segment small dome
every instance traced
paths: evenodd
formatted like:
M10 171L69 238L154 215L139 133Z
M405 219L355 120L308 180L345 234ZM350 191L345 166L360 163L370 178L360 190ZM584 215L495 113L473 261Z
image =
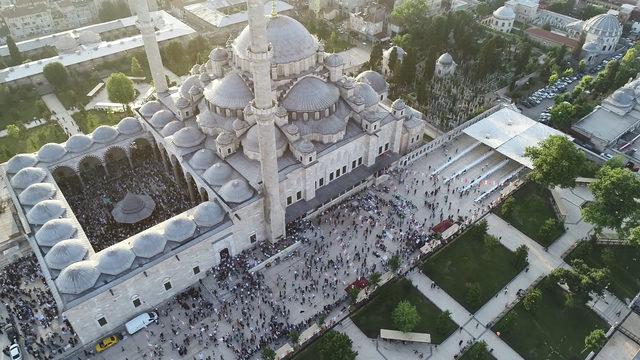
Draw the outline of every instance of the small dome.
M189 90L189 95L194 96L196 96L202 94L202 90L204 89L198 85L193 85Z
M333 53L324 58L324 62L325 66L330 67L338 67L344 65L344 61L342 57L338 54Z
M597 15L585 21L583 27L583 31L595 35L605 37L615 37L619 36L622 32L622 27L617 17L612 14L606 13Z
M213 201L208 201L200 204L196 207L193 213L193 219L195 223L199 226L211 227L219 223L224 219L225 213L219 204Z
M402 99L398 98L392 104L392 109L397 110L401 110L406 108L406 104L405 103Z
M201 149L197 151L189 161L190 166L197 170L204 170L209 168L216 160L215 152L213 150L204 148L206 149Z
M153 115L149 121L154 128L160 129L162 128L170 122L176 119L174 115L171 111L167 110L160 110Z
M299 130L298 126L292 123L283 126L283 130L288 134L291 135L295 135L299 134Z
M370 85L379 95L387 91L388 86L386 81L382 75L377 72L370 70L368 70L361 73L356 77L356 81L366 83Z
M218 145L225 146L232 144L236 139L236 137L234 133L230 131L223 131L217 136L216 141Z
M20 189L24 189L31 185L35 183L41 182L45 179L47 175L46 171L40 168L30 167L25 167L16 173L11 179L11 184L13 188Z
M76 262L83 260L88 251L86 244L81 239L67 239L69 240L64 240L56 244L48 251L44 257L45 262L51 269L60 270Z
M66 33L65 35L59 36L54 45L60 52L69 52L73 50L77 47L78 47L78 43L76 39L70 33Z
M226 61L228 58L228 54L227 50L221 47L216 47L210 52L209 57L212 61Z
M298 143L297 146L300 152L307 154L311 153L315 151L315 147L311 141L306 139L304 139Z
M233 72L227 75L223 78L214 80L205 88L204 93L206 100L213 104L225 109L244 109L254 98L252 91L238 73Z
M246 121L237 118L232 122L232 126L235 131L243 130L244 129L250 126L249 125Z
M167 137L172 135L176 133L176 132L184 127L184 123L178 120L174 120L165 125L160 132L163 137Z
M76 231L76 227L72 220L67 218L60 219L54 219L47 222L36 232L35 237L37 243L41 246L52 246L61 241L72 237Z
M437 63L438 63L444 66L448 66L453 64L453 59L451 55L448 52L443 54L438 58Z
M185 79L180 86L179 91L179 92L182 97L187 98L191 95L189 91L192 87L196 86L202 88L203 86L199 79L199 74L200 73L196 72L197 74L192 75Z
M173 144L178 147L184 148L188 148L196 146L204 141L205 135L201 131L194 127L186 127L177 131L173 136Z
M36 204L41 201L51 199L57 191L55 185L48 183L36 183L29 186L23 191L20 194L18 198L21 204L29 206L32 206Z
M158 231L150 230L138 234L133 237L130 243L131 249L136 256L147 258L151 258L163 252L167 241L163 235L163 234Z
M365 107L368 108L372 106L377 105L379 100L379 95L369 84L360 82L356 84L355 90L355 94L361 96L364 102Z
M254 125L247 132L245 137L241 141L242 147L247 151L255 153L259 153L258 132L258 126ZM275 131L276 149L279 154L285 149L288 143L287 140L280 130L276 126Z
M253 189L249 186L245 180L239 179L235 179L226 183L219 189L219 193L222 198L226 201L232 203L241 203L245 201L250 199L253 195Z
M206 73L201 73L199 76L199 80L203 83L207 83L211 81L211 80L210 76Z
M163 105L159 102L157 100L153 100L146 103L140 108L140 112L145 118L149 118L151 117L157 112L163 109Z
M612 94L612 98L618 105L625 106L629 106L633 104L633 100L635 99L633 89L628 89L627 87L627 91L623 90L626 88L622 88L622 89L617 90ZM630 90L630 94L629 92L628 90Z
M93 139L87 135L81 134L72 135L66 142L65 145L66 150L73 153L80 153L90 148L93 143Z
M600 48L600 47L597 42L593 41L592 41L585 43L582 48L584 51L591 52L598 52Z
M124 117L117 125L117 131L122 134L129 135L137 133L142 130L140 123L137 118L133 117Z
M41 147L37 154L38 160L45 162L54 162L58 160L63 157L66 153L66 149L61 144L53 143L47 143Z
M383 57L389 59L394 50L396 51L397 60L398 59L401 63L406 55L406 51L402 48L396 45L390 47L383 52Z
M177 242L181 242L191 237L194 233L196 229L196 223L190 218L183 215L179 215L171 219L166 222L164 228L165 237L169 240Z
M233 172L232 168L226 163L222 162L219 162L214 164L206 170L202 176L206 182L210 185L215 186L222 186L231 179Z
M276 110L276 116L281 117L286 117L288 114L285 108L281 106L278 106Z
M508 6L502 6L493 12L493 16L497 19L504 20L514 20L516 16L514 11L512 7Z
M175 104L178 109L182 109L187 108L190 104L189 100L183 97L179 97L176 101Z
M93 31L89 30L85 30L80 33L78 37L78 41L83 45L93 44L101 42L102 40L99 34Z
M110 126L105 125L101 125L93 131L92 136L93 140L97 143L104 144L112 141L116 139L118 135L117 130Z
M35 205L27 212L26 216L29 223L33 225L37 225L44 224L50 220L59 218L65 213L66 209L61 201L57 200L43 200Z
M5 168L6 172L10 174L14 174L26 167L31 167L35 165L38 161L37 157L32 154L19 154L12 157L7 163Z
M67 294L80 294L92 288L96 283L100 275L100 273L97 268L97 262L90 260L86 260L73 263L62 270L55 282L59 292Z
M95 259L97 262L97 268L102 273L112 275L117 275L130 268L136 257L129 247L121 243L119 243L103 250L96 254Z
M336 103L340 97L340 92L336 86L313 76L307 76L296 82L284 97L282 103L283 107L290 111L312 112L317 111L323 111Z

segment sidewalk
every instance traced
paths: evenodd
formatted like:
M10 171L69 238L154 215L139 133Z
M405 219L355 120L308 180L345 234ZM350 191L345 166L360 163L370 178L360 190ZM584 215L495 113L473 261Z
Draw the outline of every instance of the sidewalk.
M51 93L51 94L42 95L42 99L45 103L52 113L52 119L57 121L65 132L67 134L70 136L81 133L80 129L71 115L68 111L59 100L55 94Z

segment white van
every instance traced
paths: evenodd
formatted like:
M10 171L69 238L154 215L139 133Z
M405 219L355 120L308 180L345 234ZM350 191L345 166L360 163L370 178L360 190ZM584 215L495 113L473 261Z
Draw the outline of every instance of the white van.
M131 335L146 327L153 322L158 322L158 316L156 312L149 312L147 313L143 313L128 321L125 325L127 332Z

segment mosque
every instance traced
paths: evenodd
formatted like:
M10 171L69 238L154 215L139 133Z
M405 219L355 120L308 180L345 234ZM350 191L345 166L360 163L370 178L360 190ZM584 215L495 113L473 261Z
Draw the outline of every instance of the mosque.
M387 100L388 84L381 74L368 70L353 78L343 75L344 61L339 55L325 53L322 44L295 19L274 13L265 17L262 0L248 0L249 24L229 47L212 49L207 63L194 66L190 75L177 87L168 87L147 2L138 2L138 21L156 90L156 97L136 110L136 117L126 117L116 126L99 126L93 133L73 135L63 144L46 144L34 154L18 154L6 163L2 175L9 188L20 219L62 316L70 322L83 344L116 332L133 316L153 308L200 280L208 269L264 241L276 242L286 236L286 223L316 213L373 182L379 173L392 166L401 156L421 144L424 128L423 116L400 100ZM91 175L97 171L107 175L121 167L134 168L141 148L147 150L188 195L194 206L103 249L94 248L89 240L94 235L83 227L84 214L74 213L61 184L74 181L79 187L92 182ZM109 213L123 226L143 220L159 208L158 200L147 194L124 193Z

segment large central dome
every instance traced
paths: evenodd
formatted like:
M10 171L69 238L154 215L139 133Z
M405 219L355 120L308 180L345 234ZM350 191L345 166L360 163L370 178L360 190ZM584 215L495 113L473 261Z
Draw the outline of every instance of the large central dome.
M273 51L273 56L272 63L277 64L285 64L302 60L315 55L318 48L318 43L315 37L298 21L287 16L282 15L268 16L267 29L267 39L271 43ZM249 26L246 26L234 42L233 47L236 54L243 59L247 59L247 50L251 43L251 36Z

